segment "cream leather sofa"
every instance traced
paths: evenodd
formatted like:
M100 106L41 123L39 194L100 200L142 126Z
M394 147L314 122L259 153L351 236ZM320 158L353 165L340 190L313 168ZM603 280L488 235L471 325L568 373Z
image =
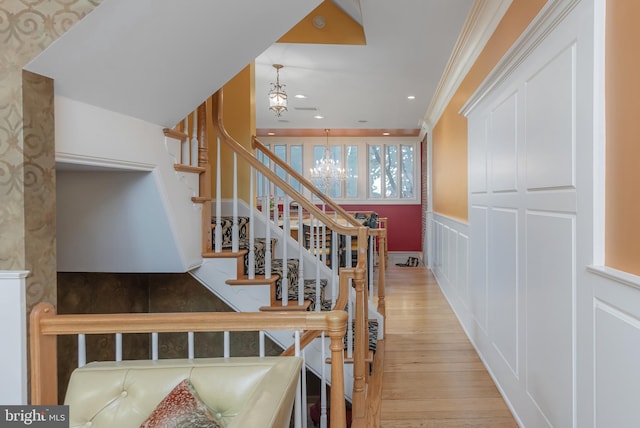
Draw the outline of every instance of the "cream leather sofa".
M65 401L70 407L70 427L113 428L139 427L162 400L181 381L186 378L190 380L202 400L209 406L216 418L226 428L251 428L270 427L285 428L289 425L296 387L300 375L302 360L297 357L243 357L225 359L219 358L146 361L100 362L91 363L74 371L70 379Z

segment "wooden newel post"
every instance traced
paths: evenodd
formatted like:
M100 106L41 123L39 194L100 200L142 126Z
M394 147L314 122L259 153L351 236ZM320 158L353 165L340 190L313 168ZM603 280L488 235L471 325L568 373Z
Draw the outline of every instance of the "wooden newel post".
M385 292L386 260L387 255L386 253L386 249L387 229L381 229L379 237L379 260L378 267L379 269L378 286L377 292L378 298L377 306L380 313L384 316L385 312Z
M208 145L206 125L207 121L206 108L206 103L202 103L197 110L197 116L198 122L197 126L198 132L198 167L205 167L209 164L208 153Z
M344 350L343 339L346 333L347 317L346 311L332 311L328 316L328 334L331 340L330 346L331 356L331 392L330 401L331 405L330 422L330 427L342 428L346 427L346 409L344 385L344 373L343 366Z
M354 274L353 282L355 289L355 331L353 356L354 360L354 383L352 401L352 408L353 420L365 417L365 398L366 390L365 367L366 352L368 347L366 345L367 341L366 337L367 331L366 310L365 306L367 303L366 290L367 257L368 227L361 227L358 231L358 260Z
M212 252L212 247L211 214L212 210L210 201L212 196L211 166L209 162L208 149L208 135L214 131L207 128L207 110L211 111L210 101L208 100L197 108L198 128L198 166L205 168L205 172L200 174L199 181L199 193L201 198L203 198L202 213L202 252Z
M55 335L44 335L42 332L41 320L55 316L55 309L51 303L40 302L32 310L30 316L30 347L31 405L58 405L58 400L57 389L58 385L57 376L57 341Z

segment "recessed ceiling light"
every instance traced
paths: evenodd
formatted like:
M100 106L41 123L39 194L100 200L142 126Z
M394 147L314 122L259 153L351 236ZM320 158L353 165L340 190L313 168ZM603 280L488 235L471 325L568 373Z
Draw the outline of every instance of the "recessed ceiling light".
M410 100L414 100L416 97L413 95L409 95L407 98Z
M358 120L358 123L366 123L369 121L367 120Z
M384 136L388 136L391 134L388 132L383 132L382 135Z
M306 99L307 97L306 95L302 94L296 94L294 97L298 99Z
M267 135L272 136L276 135L275 134L274 132L268 132Z
M324 119L324 116L320 115L319 115L312 116L316 119Z
M315 28L321 29L325 27L326 23L325 17L320 15L317 15L313 17L312 22Z

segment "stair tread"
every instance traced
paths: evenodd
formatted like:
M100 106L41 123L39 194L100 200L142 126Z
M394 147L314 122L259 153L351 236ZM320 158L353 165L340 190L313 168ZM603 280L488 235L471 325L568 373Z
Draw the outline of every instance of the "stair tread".
M202 203L209 202L213 200L211 197L192 197L191 200L195 203Z
M267 278L263 275L256 275L253 279L249 279L247 275L234 280L232 279L226 280L225 282L230 285L259 285L272 284L276 282L279 278L278 274L274 274L269 278Z
M176 171L194 173L201 174L199 173L203 173L207 170L203 167L194 166L182 164L174 164L174 168Z
M188 139L189 138L188 134L184 133L184 132L173 129L167 128L163 128L163 132L165 136L183 141Z
M202 258L233 258L242 257L249 251L241 249L237 253L230 250L224 250L224 249L220 252L206 252L202 253Z
M307 311L311 305L311 301L305 300L303 305L292 304L290 303L285 306L283 306L281 301L274 302L271 306L264 306L260 307L260 311Z

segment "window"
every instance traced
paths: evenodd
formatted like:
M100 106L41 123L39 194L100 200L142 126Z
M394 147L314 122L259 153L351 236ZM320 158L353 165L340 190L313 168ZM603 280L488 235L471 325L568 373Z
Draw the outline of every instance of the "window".
M358 198L358 146L352 145L347 145L345 148L345 162L346 178L345 182L346 198Z
M347 177L344 182L331 184L327 192L333 198L343 203L417 203L420 194L418 177L419 169L417 152L418 144L405 136L392 141L389 137L352 137L340 142L337 137L335 143L329 145L330 157L340 161L341 166L345 168ZM282 159L304 177L309 178L309 169L315 165L315 161L324 158L326 154L326 142L312 136L307 142L300 138L295 138L288 142L286 137L282 138L272 137L270 147L278 157ZM300 183L291 177L290 185L296 190L300 191ZM278 176L285 178L284 170L278 166L275 171ZM285 192L278 190L275 196L282 197ZM264 190L258 185L258 194L263 194ZM258 152L258 157L266 164L263 157ZM302 193L309 195L304 189Z
M416 196L414 191L415 169L414 145L396 144L372 145L369 145L369 165L368 196L372 199L414 199Z
M302 158L303 152L301 145L274 144L272 149L275 155L286 162L297 172L302 174L302 166L303 162ZM271 192L265 188L264 177L261 173L257 173L257 197L263 197ZM276 166L275 171L278 176L284 180L287 180L287 175L282 167ZM259 151L257 153L257 157L264 165L269 166L269 158ZM296 190L300 191L301 184L298 181L292 178L288 183ZM277 197L284 197L284 192L282 189L278 188L275 195ZM270 144L265 147L271 148Z

